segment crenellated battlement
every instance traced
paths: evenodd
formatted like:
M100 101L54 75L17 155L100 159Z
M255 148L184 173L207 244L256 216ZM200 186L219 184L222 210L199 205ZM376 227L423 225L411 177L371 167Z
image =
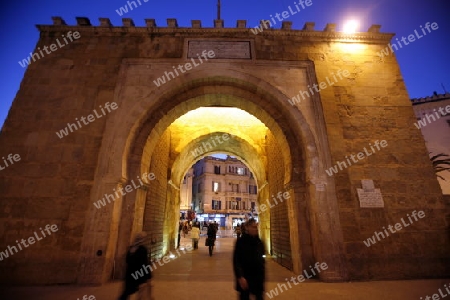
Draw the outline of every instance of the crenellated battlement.
M412 104L415 105L432 102L442 101L443 100L450 99L450 93L442 94L438 94L436 93L432 96L417 98L415 98L411 99Z
M306 22L302 29L292 29L293 21L283 21L279 29L272 28L268 20L261 20L260 25L263 30L256 33L251 31L256 29L247 26L247 20L237 20L236 27L224 27L224 20L213 20L213 27L203 27L201 20L191 20L191 27L180 27L176 19L168 17L166 26L158 26L155 19L145 19L146 27L137 27L132 18L122 18L122 26L114 26L111 22L109 18L99 18L99 25L96 26L92 24L89 18L83 17L76 17L77 25L68 25L62 17L52 17L53 21L53 25L35 25L42 32L69 29L84 32L92 32L133 33L131 32L142 33L148 32L155 33L167 33L176 32L180 33L215 32L228 33L247 33L255 36L258 35L268 36L279 35L285 35L309 37L313 39L330 40L341 42L357 42L386 43L390 41L395 34L391 33L380 33L381 25L373 25L365 32L346 33L336 31L336 24L332 23L328 23L323 30L315 30L315 22Z

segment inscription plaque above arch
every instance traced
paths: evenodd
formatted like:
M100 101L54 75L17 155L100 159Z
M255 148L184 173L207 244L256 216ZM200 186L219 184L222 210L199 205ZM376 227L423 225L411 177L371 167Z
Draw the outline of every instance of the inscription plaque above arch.
M213 50L215 54L214 59L252 59L251 46L251 41L227 41L195 40L189 40L188 43L187 58L197 58L197 55L200 54L204 51L208 51Z

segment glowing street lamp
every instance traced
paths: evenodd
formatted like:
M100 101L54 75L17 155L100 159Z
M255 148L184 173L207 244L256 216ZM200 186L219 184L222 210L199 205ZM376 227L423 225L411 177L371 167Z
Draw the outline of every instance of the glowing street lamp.
M351 21L347 21L344 26L344 33L355 33L359 25L357 21L353 20L349 20Z

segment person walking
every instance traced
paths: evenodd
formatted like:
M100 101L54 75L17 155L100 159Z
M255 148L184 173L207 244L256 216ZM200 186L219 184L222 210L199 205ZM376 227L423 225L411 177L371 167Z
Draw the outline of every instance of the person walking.
M198 243L200 236L200 232L199 223L195 223L191 230L191 236L193 247L193 249L198 249Z
M265 275L264 245L258 235L258 224L255 219L252 218L247 221L245 226L246 228L245 234L242 234L241 238L236 241L235 248L233 254L233 268L236 281L235 284L235 288L240 294L240 300L250 300L250 294L256 295L256 300L262 300L264 291Z
M189 233L188 226L188 221L185 221L183 227L183 237L185 238L188 233Z
M216 232L217 234L216 226L213 224L215 223L209 223L208 229L207 232L207 241L206 243L209 249L209 255L212 256L214 245L216 238Z
M241 226L241 235L247 234L246 233L245 222L242 222L240 226Z
M241 227L239 223L235 228L235 232L238 240L241 236L242 232L241 231Z
M151 299L151 285L150 281L152 277L152 272L147 270L143 271L145 267L150 265L148 259L148 251L144 244L146 236L147 236L145 232L141 232L136 235L133 243L130 247L126 255L126 269L124 289L118 300L127 300L129 296L137 292L138 292L137 299L142 300L146 300ZM144 276L135 275L140 273Z
M181 232L183 229L183 224L181 220L179 221L178 236L178 241L177 250L180 246L181 238Z

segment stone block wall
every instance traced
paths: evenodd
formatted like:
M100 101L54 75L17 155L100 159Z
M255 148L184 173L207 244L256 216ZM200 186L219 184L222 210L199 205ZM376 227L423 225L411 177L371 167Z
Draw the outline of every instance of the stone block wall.
M169 159L170 143L170 132L168 129L162 136L152 156L150 168L155 175L156 179L150 182L147 194L147 198L144 215L143 231L147 232L155 241L155 243L148 246L151 251L151 259L156 260L166 254L163 250L164 238L165 230L164 226L166 217L166 209L168 182Z
M276 196L277 192L284 192L284 180L285 168L284 163L280 154L281 152L280 148L275 138L272 133L268 133L266 137L267 166L269 195L268 199L270 206L264 198L263 202L267 207L268 211L262 213L270 212L270 224L271 232L270 236L271 240L272 254L277 262L289 269L293 270L290 237L289 219L287 211L287 201L277 201L273 200L272 195Z
M112 100L119 61L101 64L92 59L95 55L92 50L89 57L85 53L91 42L82 40L61 48L52 55L31 63L28 67L23 80L1 132L0 141L3 155L10 153L18 153L21 158L20 163L1 172L0 177L1 192L0 199L0 211L5 212L0 218L0 234L5 237L0 243L1 250L13 244L16 239L28 237L47 224L56 224L59 230L48 239L32 245L2 262L4 272L0 276L2 282L20 282L26 284L71 283L76 282L76 271L85 222L87 208L93 205L90 195L105 123L108 116L104 116L92 123L84 126L62 138L57 137L56 132L66 127L68 122L76 124L76 119L90 114L101 105ZM53 36L43 34L36 47L42 47L55 41Z
M339 70L348 70L350 75L320 92L333 166L338 161L343 161L351 154L356 154L376 141L387 140L388 146L334 175L336 192L348 266L348 279L386 279L439 277L450 273L448 250L450 246L449 234L448 207L443 200L429 160L423 139L419 130L413 125L416 119L394 54L382 59L376 54L387 45L364 45L363 51L345 50L340 43L329 43L313 42L293 37L289 43L283 43L278 39L268 40L262 45L263 36L258 36L255 43L258 58L277 60L293 59L314 61L317 83L324 82ZM385 202L385 208L360 208L356 189L361 187L361 179L373 179L376 188L380 188ZM369 247L362 242L390 225L394 226L414 210L425 212L426 217Z
M350 75L319 93L325 121L332 165L349 155L357 153L374 140L387 140L388 146L333 176L339 209L339 216L343 234L349 279L399 279L449 276L449 204L443 200L438 183L431 167L421 133L413 125L415 118L395 56L391 55L382 59L376 54L386 46L386 35L363 34L362 50L349 49L341 42L339 33L321 32L305 33L298 31L271 30L255 36L248 31L225 28L218 32L199 29L169 28L138 29L130 27L96 28L89 26L40 26L41 34L37 47L49 45L69 30L80 32L81 38L29 65L0 135L1 156L18 153L22 160L0 172L0 234L4 237L0 242L0 252L16 242L18 238L28 238L46 224L56 224L59 230L44 240L1 261L0 281L27 284L73 283L77 281L76 273L87 213L97 199L92 199L94 175L99 171L97 165L105 126L110 116L106 115L60 139L56 132L113 100L118 82L123 79L119 72L124 58L182 58L186 38L227 38L252 40L257 61L312 61L316 72L310 79L318 83L323 82L339 69L348 70ZM161 219L167 199L170 137L164 135L152 158L151 169L157 179L150 184L143 228L157 235L154 254L162 250L161 234L165 234ZM280 204L271 211L272 244L274 252L284 254L281 263L289 267L290 246L286 205ZM268 174L270 194L283 190L283 167L273 137L268 136ZM424 210L426 217L367 248L362 242L384 227L394 225L414 210ZM375 187L381 189L385 205L383 209L360 208L356 189L361 187L361 179L374 179ZM126 79L125 85L154 84L142 76ZM124 100L117 99L119 108Z

